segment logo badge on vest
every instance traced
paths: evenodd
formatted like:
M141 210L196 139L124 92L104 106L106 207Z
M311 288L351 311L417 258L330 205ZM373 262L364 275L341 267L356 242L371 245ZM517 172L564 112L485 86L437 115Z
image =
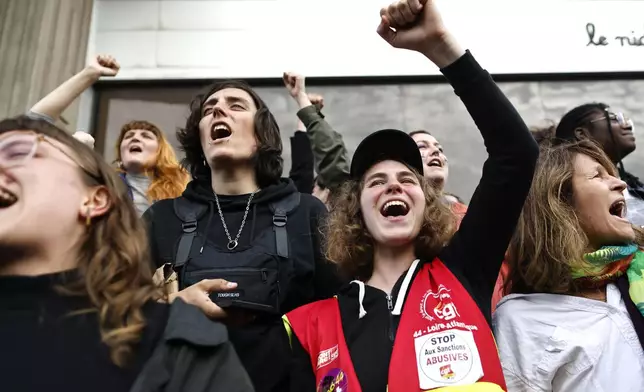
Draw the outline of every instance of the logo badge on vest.
M422 390L450 386L473 384L483 376L483 372L481 360L474 338L473 333L469 330L462 330L457 327L469 328L464 324L460 322L460 315L453 300L450 289L440 283L436 291L428 290L422 298L420 309L421 316L425 319L434 322L423 331L418 331L413 335L417 361L417 367L420 386Z
M321 368L328 365L336 359L337 359L339 355L338 344L330 348L319 352L317 362L317 369Z
M415 339L415 345L420 386L423 390L446 386L464 385L473 384L483 376L483 372L481 360L472 332L456 329L452 329L426 335Z
M436 321L435 317L442 321L449 321L460 316L451 296L451 290L440 284L436 293L434 291L428 290L423 297L421 303L420 310L422 317L430 321Z
M316 392L348 392L348 379L345 373L340 369L336 368L331 370L321 379Z

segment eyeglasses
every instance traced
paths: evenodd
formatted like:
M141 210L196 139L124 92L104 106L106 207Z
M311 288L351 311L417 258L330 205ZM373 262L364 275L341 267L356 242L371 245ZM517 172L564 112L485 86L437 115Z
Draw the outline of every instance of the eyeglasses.
M89 176L98 182L102 182L99 176L95 175L81 165L73 156L41 134L30 132L18 132L5 137L0 138L0 167L5 169L24 165L33 158L41 142L45 142L65 155L84 171Z
M594 123L600 121L605 121L607 118L609 122L616 121L619 125L619 126L623 128L628 128L633 126L632 120L631 120L624 115L623 113L619 112L614 113L606 111L606 116L600 117L589 122Z

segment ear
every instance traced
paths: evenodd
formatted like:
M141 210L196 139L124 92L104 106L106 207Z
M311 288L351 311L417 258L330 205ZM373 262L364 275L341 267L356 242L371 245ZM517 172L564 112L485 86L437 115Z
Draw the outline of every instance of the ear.
M110 210L112 203L108 190L105 186L99 186L91 189L88 194L84 199L80 211L80 216L89 222L92 219L97 218L106 214Z
M586 129L579 127L574 130L574 134L577 140L582 140L591 138L589 133Z

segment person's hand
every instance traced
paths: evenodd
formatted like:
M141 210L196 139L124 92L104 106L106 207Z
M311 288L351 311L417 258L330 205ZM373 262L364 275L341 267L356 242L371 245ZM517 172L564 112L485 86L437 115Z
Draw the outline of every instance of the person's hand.
M289 93L295 100L300 108L303 108L311 105L311 101L309 99L306 92L305 81L305 77L299 74L291 72L284 72L283 79L285 86L289 92Z
M447 30L443 22L434 0L399 0L380 10L380 23L377 29L378 34L387 42L394 47L416 51L423 54L441 68L450 64L465 53L458 46Z
M215 292L223 292L231 290L237 287L236 283L231 282L221 279L206 279L169 296L169 301L172 302L175 298L179 297L185 302L201 309L209 318L216 319L223 319L227 317L227 313L220 307L215 304L210 298L210 293Z
M324 106L324 99L322 95L316 94L308 94L308 98L312 105L315 105L320 111Z
M291 72L283 72L283 81L287 90L292 97L297 99L301 95L306 95L305 86L305 76L301 75Z
M86 69L90 71L97 77L105 76L112 77L116 76L120 70L120 66L114 57L107 55L98 55L90 60L86 68Z
M73 134L74 138L93 149L95 144L95 139L89 134L85 132L78 131Z

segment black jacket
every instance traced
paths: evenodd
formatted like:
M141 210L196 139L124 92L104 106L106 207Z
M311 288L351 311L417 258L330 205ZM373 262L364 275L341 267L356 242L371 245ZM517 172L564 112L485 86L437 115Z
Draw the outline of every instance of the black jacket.
M161 339L169 314L169 306L150 301L142 309L146 322L145 328L141 333L139 343L135 346L126 366L121 367L113 364L108 346L102 342L97 311L86 311L95 307L87 296L75 296L63 295L56 289L79 281L75 269L65 272L36 276L0 276L0 363L1 391L22 392L48 391L83 392L125 392L129 390Z
M340 285L333 268L321 254L319 223L327 213L325 206L317 198L301 193L299 206L289 215L286 227L290 245L290 257L286 275L288 279L285 283L286 290L282 293L281 311L285 313L297 307L319 299L327 298L336 293ZM287 337L280 318L261 317L250 325L229 329L230 338L257 391L273 391L284 390L288 382L290 353ZM166 263L172 263L182 231L182 223L175 214L172 199L157 202L147 210L144 216L149 225L149 237L153 259L158 267ZM197 222L196 246L214 246L220 251L227 252L226 247L228 240L215 204L213 191L209 182L201 183L194 179L187 187L182 197L207 205L209 211ZM290 180L284 179L277 184L264 188L253 197L245 225L240 236L238 249L250 246L252 239L264 231L273 229L273 216L268 204L298 191ZM218 196L224 217L231 236L235 236L241 224L249 195ZM214 268L217 260L212 260Z
M131 392L253 392L254 390L250 380L228 338L227 329L223 324L210 320L197 308L187 304L180 299L176 299L171 306L169 318L161 340L132 387Z
M314 183L314 158L311 143L306 133L302 131L296 131L290 139L291 147L291 159L292 163L289 177L294 183L299 192L309 194L313 193Z
M489 156L483 167L482 177L472 197L468 210L451 242L440 253L439 258L459 280L477 304L489 323L491 318L491 298L504 255L530 188L538 154L538 148L526 125L513 106L489 75L468 52L462 57L442 71L466 107L482 134ZM391 313L402 285L404 274L396 283L390 296L378 289L366 285L362 304L367 313L363 319L358 318L360 307L358 286L353 284L343 288L338 296L338 301L344 334L357 377L364 392L386 392L388 373L394 341L400 317ZM294 364L291 391L313 391L316 387L310 356L293 334Z

